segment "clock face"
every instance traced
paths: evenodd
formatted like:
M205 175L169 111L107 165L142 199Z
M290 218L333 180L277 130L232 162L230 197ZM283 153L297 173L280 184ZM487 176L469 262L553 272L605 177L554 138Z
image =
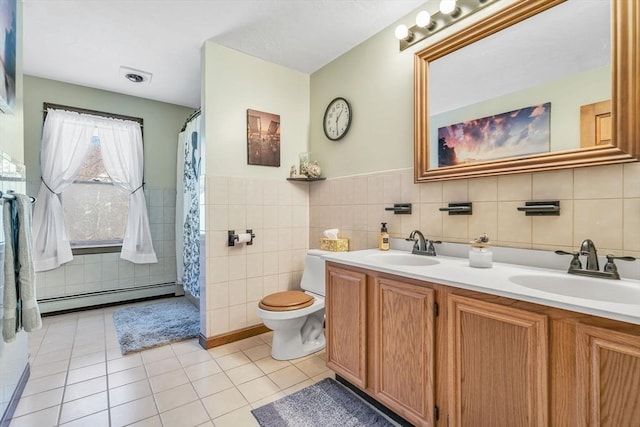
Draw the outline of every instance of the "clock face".
M325 112L323 123L323 127L326 137L331 140L339 140L345 136L349 129L352 117L351 109L349 103L343 98L337 98L330 102Z

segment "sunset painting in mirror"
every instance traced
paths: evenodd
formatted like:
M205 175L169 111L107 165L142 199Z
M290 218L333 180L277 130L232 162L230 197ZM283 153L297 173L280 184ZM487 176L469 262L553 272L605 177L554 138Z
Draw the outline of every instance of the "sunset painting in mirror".
M541 104L491 116L467 121L438 128L438 167L452 166L548 152L550 148L550 114L551 102Z

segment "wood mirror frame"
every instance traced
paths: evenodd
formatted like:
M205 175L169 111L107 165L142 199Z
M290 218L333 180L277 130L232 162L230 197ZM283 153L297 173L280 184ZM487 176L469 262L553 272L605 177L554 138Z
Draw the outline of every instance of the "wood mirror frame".
M429 63L470 44L561 3L566 0L519 0L506 8L416 53L414 59L414 175L416 183L525 172L570 168L636 161L640 160L640 1L612 0L612 93L612 143L592 147L460 165L429 169L429 113L428 109Z

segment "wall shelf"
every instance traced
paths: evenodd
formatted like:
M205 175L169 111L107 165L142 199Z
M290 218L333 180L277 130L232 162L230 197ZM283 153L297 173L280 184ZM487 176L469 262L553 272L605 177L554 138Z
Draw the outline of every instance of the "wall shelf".
M324 177L318 177L316 178L287 178L288 181L292 181L307 182L317 181L326 180L326 178Z

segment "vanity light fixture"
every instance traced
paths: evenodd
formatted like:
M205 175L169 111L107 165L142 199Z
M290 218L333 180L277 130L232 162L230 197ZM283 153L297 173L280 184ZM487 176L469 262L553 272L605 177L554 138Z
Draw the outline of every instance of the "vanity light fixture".
M395 30L395 37L399 40L400 52L411 46L421 41L456 22L457 22L490 4L494 3L501 0L440 0L438 12L430 13L424 9L417 14L415 25L409 28L403 24L398 25Z

